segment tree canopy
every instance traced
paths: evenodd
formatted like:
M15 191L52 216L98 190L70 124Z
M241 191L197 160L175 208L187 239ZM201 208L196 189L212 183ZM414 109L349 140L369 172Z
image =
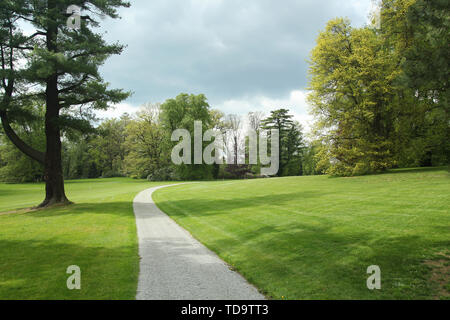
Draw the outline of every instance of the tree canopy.
M317 38L317 44L311 54L309 102L312 106L312 114L316 117L315 135L320 142L318 168L334 175L353 175L379 172L395 167L426 165L436 165L448 163L449 145L448 98L448 42L449 28L445 28L449 14L443 8L443 1L385 0L381 6L381 22L380 29L369 26L358 28L352 27L349 20L340 18L331 20Z

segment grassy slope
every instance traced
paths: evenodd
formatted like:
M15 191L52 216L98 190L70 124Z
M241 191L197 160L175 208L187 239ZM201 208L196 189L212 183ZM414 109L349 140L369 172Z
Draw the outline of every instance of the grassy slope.
M212 182L181 186L159 190L154 196L158 206L240 272L264 292L275 299L406 299L435 298L440 296L436 283L430 281L431 270L423 261L435 258L437 253L448 253L450 246L450 175L444 169L398 171L388 174L350 178L308 177L299 177L265 180ZM366 286L367 268L371 265L380 265L382 274L382 291L369 291Z
M139 262L135 221L132 209L132 200L138 192L155 185L145 181L118 178L101 180L69 181L66 185L69 198L78 204L63 208L58 208L28 213L19 213L0 215L0 299L134 299L136 291ZM35 205L43 199L43 185L29 184L13 185L0 184L0 213ZM82 290L69 291L66 286L67 275L66 270L69 265L79 265L82 273Z

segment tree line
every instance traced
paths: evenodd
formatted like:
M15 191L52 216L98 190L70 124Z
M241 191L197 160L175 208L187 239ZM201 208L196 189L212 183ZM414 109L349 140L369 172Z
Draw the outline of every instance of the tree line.
M197 180L220 179L253 178L260 177L261 165L244 163L237 157L248 154L248 141L245 137L249 129L259 132L263 130L278 129L280 133L279 176L292 176L314 173L313 165L307 162L312 160L307 157L308 147L303 136L303 128L286 109L273 110L267 117L261 112L250 112L246 117L233 114L226 115L220 111L211 108L204 95L179 94L175 99L169 99L163 103L147 104L134 114L125 114L120 117L101 121L95 130L82 133L75 131L64 134L62 141L62 166L64 178L69 179L91 178L128 177L158 181L169 180ZM174 165L171 160L171 152L176 143L170 140L175 129L185 129L193 133L193 121L202 121L203 130L214 129L219 131L224 135L223 157L231 160L223 164L181 165ZM28 157L15 147L3 134L0 139L0 180L10 182L23 182L42 181L44 176L44 167ZM19 133L27 143L42 149L45 145L45 131L34 121L14 125L15 131ZM43 116L43 107L35 115L35 119Z

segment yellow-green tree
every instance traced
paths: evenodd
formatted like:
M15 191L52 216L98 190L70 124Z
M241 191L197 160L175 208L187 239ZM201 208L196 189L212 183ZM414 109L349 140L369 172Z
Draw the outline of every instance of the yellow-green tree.
M148 104L138 112L136 118L127 125L126 132L127 136L125 146L128 151L125 161L125 170L127 175L136 178L146 178L160 169L169 165L168 157L164 156L164 134L159 119L159 104Z
M313 106L312 111L316 118L315 132L320 138L322 146L319 156L319 169L326 169L327 173L334 175L354 175L382 171L395 165L394 151L396 147L394 141L398 100L397 96L399 89L394 82L400 72L398 66L391 58L392 53L385 45L376 30L369 28L352 28L348 19L334 19L328 23L325 30L321 32L317 40L317 45L312 51L310 65L310 88L309 102Z

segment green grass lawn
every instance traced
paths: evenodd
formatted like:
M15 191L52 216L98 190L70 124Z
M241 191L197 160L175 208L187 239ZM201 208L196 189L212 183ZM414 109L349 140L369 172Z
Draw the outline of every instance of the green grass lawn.
M388 174L351 178L330 178L325 176L256 180L207 182L159 190L154 197L161 208L264 292L268 297L279 299L391 299L449 298L450 236L450 174L443 169L397 170ZM20 209L37 205L44 197L42 184L0 185L0 299L131 299L135 298L139 264L136 229L131 201L138 192L158 184L123 178L110 179L67 181L66 186L68 195L75 205L32 212ZM368 265L380 265L382 273L382 291L369 291L366 286ZM69 291L66 286L68 265L79 265L82 272L82 291Z
M122 178L109 179L70 181L66 182L67 193L70 200L76 202L75 205L32 212L20 210L15 213L3 215L1 213L37 205L44 199L44 184L0 185L0 299L134 299L136 293L139 261L136 228L132 205L132 201L138 192L156 185L145 181ZM78 265L81 269L81 290L68 291L66 284L67 279L66 268L71 265Z
M198 184L178 186L157 191L154 196L158 206L231 265L270 297L277 299L425 299L448 298L450 291L449 282L450 251L450 174L444 169L397 170L387 174L349 178L332 178L324 176L238 181L207 182ZM382 289L378 291L369 291L366 285L367 276L366 271L369 265L381 266Z

